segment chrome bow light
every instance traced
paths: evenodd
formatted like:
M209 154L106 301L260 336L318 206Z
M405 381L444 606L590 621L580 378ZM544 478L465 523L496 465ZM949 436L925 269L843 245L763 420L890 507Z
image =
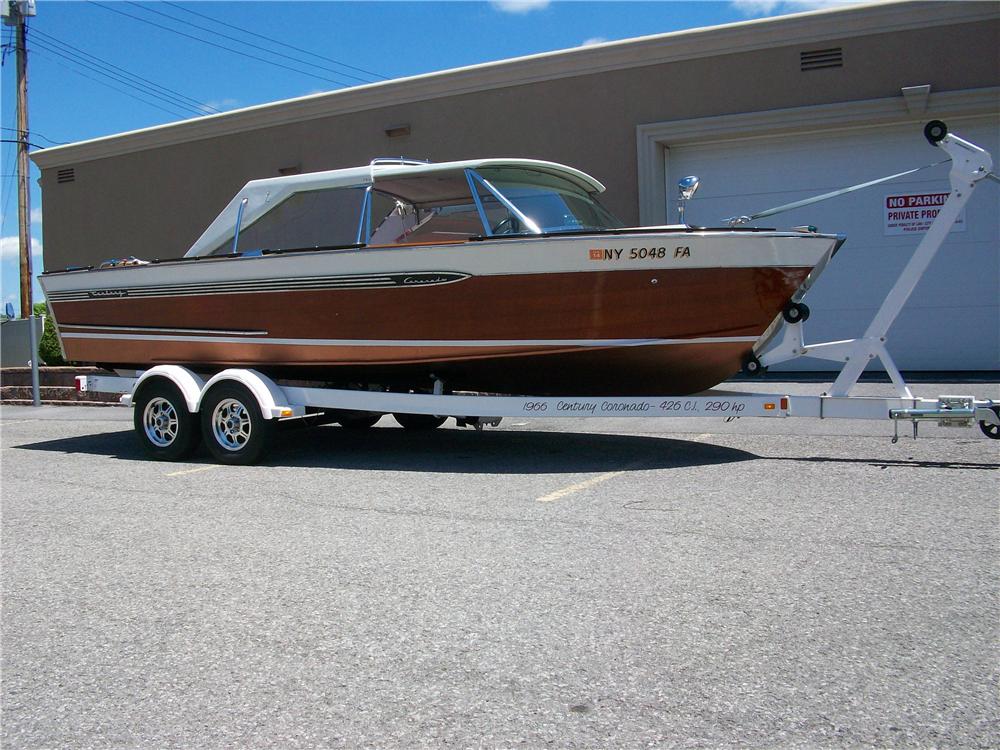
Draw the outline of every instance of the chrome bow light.
M684 217L686 202L691 199L697 190L700 184L700 180L697 176L691 175L683 178L678 181L678 209L679 223L684 224L685 222Z

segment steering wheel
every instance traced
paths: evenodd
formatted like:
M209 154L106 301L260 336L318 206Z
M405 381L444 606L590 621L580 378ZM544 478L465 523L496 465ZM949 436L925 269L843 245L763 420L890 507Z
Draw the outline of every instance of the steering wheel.
M491 230L492 234L495 235L516 234L521 232L520 223L515 217L509 215L497 223Z

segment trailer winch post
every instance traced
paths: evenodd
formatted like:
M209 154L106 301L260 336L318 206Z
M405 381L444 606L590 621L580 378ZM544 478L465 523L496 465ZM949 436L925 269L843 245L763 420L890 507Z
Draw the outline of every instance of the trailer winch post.
M951 191L946 201L889 292L861 338L815 344L804 344L802 328L804 322L784 323L779 336L757 354L762 364L767 366L804 356L845 363L827 394L835 398L848 396L868 364L876 358L880 360L895 387L898 396L909 399L913 396L885 346L888 331L945 240L960 212L970 198L978 182L990 176L993 164L991 156L987 151L957 136L948 133L945 124L939 121L930 121L923 132L930 143L942 149L949 155L952 164L949 176Z

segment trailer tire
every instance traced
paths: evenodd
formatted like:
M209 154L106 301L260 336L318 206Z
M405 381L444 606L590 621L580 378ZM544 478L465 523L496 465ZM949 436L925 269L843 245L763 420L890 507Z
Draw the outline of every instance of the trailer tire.
M393 417L398 424L405 429L421 431L435 429L443 425L447 418L446 416L429 415L425 414L399 413L394 413Z
M274 429L274 420L265 419L256 398L248 388L236 382L224 381L213 386L202 400L201 417L202 434L209 451L218 462L230 465L249 465L256 462L267 447Z
M1000 425L988 423L984 420L980 420L979 425L983 434L992 439L1000 439ZM1000 407L996 406L990 408L1000 417Z
M133 419L135 432L145 452L154 460L175 461L189 457L197 448L200 438L196 414L191 413L179 388L173 383L161 376L143 382L133 397L134 410Z

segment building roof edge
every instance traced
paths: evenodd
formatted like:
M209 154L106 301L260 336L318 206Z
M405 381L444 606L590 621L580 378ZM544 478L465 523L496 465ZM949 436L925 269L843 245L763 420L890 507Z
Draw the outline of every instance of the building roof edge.
M994 3L958 2L934 3L893 0L884 2L819 10L641 37L473 65L262 104L233 111L150 127L35 151L30 156L40 170L284 124L413 102L555 79L754 50L838 38L1000 18L1000 11Z

